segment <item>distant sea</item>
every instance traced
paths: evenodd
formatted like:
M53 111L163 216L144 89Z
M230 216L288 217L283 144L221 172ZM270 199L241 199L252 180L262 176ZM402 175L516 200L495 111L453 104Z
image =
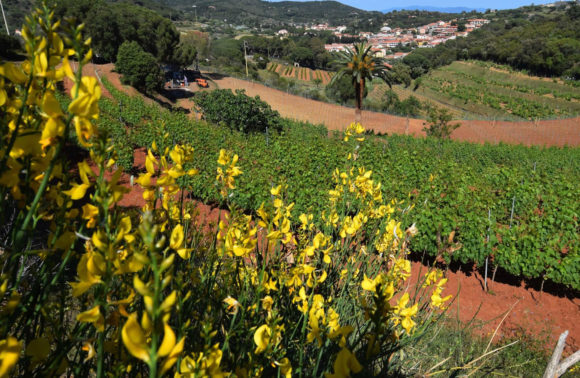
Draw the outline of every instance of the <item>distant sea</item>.
M435 12L448 13L458 13L475 11L480 12L485 12L486 8L479 8L457 7L442 7L419 5L411 5L409 6L397 7L383 10L382 13L387 13L391 12L395 10L399 11L400 10L422 10Z

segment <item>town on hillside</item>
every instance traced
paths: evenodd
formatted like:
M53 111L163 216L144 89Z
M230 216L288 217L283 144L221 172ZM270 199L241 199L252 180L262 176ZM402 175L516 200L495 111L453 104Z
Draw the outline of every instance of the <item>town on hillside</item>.
M389 59L400 59L405 57L410 52L393 52L392 50L398 47L423 48L432 48L449 40L455 39L458 37L466 37L471 32L490 22L488 19L473 18L464 23L458 22L457 19L446 21L439 21L427 24L422 26L410 28L390 28L386 22L378 33L368 32L362 31L355 35L345 33L347 26L331 26L327 23L310 25L305 30L324 31L331 31L337 38L365 39L371 44L372 50L377 57ZM340 52L352 47L352 44L344 43L334 43L324 45L327 52ZM285 29L280 29L277 34L281 37L288 36L289 32Z

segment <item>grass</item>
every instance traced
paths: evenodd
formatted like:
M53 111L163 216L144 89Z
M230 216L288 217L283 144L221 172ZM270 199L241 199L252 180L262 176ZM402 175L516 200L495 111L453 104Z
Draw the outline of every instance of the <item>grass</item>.
M413 361L400 369L404 375L412 375L420 372L442 377L471 375L476 377L493 376L530 377L541 377L549 359L549 353L543 347L546 341L541 338L534 339L522 334L503 339L496 343L489 342L492 335L482 336L481 328L485 324L475 321L464 324L450 317L444 317L437 325L428 331L418 344L407 350L407 361Z

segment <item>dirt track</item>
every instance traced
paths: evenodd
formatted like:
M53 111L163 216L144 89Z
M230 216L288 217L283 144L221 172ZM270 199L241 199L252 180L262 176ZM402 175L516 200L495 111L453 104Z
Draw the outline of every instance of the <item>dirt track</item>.
M580 117L567 119L532 122L512 122L502 121L468 120L459 121L462 125L452 133L452 139L471 142L496 144L501 142L505 143L544 146L580 146ZM354 121L354 109L337 105L316 101L293 95L255 83L229 77L221 78L215 77L214 81L220 89L245 89L247 94L251 96L259 96L266 101L283 116L292 119L325 125L332 130L344 130L350 122ZM394 133L421 136L425 135L422 131L424 120L418 119L411 119L374 112L364 111L362 115L362 122L365 128L384 133ZM138 94L133 88L121 85L118 74L112 72L113 64L97 65L88 64L84 70L85 74L94 75L96 70L114 84L133 95ZM193 103L189 100L179 100L177 105L191 109ZM190 89L194 91L198 90L196 85L190 83Z
M513 144L557 146L580 146L580 117L571 119L530 122L480 121L461 121L461 127L454 131L452 138L458 140L483 143L483 142L496 143L502 142ZM247 94L253 96L258 95L267 102L284 117L319 124L325 124L329 129L342 130L354 119L354 109L312 100L290 94L258 84L234 78L227 77L214 80L221 89L245 89ZM425 135L422 131L424 120L416 119L408 119L376 112L364 111L362 115L362 124L368 129L372 129L377 132L416 135Z

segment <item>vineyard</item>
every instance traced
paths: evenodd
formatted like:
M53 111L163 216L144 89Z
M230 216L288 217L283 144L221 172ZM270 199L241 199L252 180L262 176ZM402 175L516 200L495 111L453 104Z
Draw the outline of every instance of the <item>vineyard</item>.
M580 291L579 209L580 150L571 148L531 148L503 145L494 146L452 142L442 144L437 141L400 136L372 137L360 148L361 162L383 182L382 191L386 197L410 200L413 205L408 221L415 221L421 233L412 241L412 248L418 255L425 254L449 263L472 264L479 270L488 262L490 269L498 269L515 277L555 282ZM288 186L287 200L296 203L295 210L298 214L320 207L326 199L333 173L327 167L341 165L341 157L348 152L337 137L328 138L326 128L285 120L284 132L245 135L201 122L192 122L185 115L170 113L154 105L146 106L140 98L127 96L109 86L116 100L102 99L103 118L99 121L117 137L117 148L122 157L118 162L129 169L132 165L133 148L149 145L156 136L151 124L165 123L172 142L191 143L195 148L200 174L189 182L192 195L206 202L220 203L218 189L206 183L213 180L215 165L211 151L227 148L238 152L243 175L231 200L242 208L256 210L268 197L268 188L284 179ZM118 101L123 102L124 113L119 112ZM130 131L127 138L125 127ZM117 121L122 116L123 124Z
M316 80L316 79L320 80L321 84L325 85L329 82L332 77L333 73L328 71L320 70L313 70L309 68L301 67L296 67L289 65L282 65L276 62L268 63L267 69L268 71L277 73L283 77L292 78L307 82Z
M84 24L58 20L45 0L22 27L23 60L0 65L0 377L264 377L477 376L490 375L519 376L568 370L580 352L561 360L566 336L575 350L580 333L577 317L580 295L580 201L580 148L533 147L462 143L443 138L387 135L348 120L340 131L284 117L263 99L220 87L210 91L168 90L145 94L124 88L117 72L95 69L90 37L84 35ZM296 85L319 93L325 73L274 64L259 73L287 86L287 92L267 88L288 98ZM324 117L326 104L309 100L302 107ZM142 82L163 78L154 60L143 68L155 69ZM546 350L565 326L550 363ZM475 292L485 296L474 314ZM332 105L338 122L347 118ZM554 99L578 100L561 92ZM260 83L245 81L244 86L264 88ZM123 83L133 73L123 72Z
M401 99L413 95L423 102L429 102L449 109L459 118L504 118L516 120L528 120L571 117L580 114L580 88L558 81L533 77L496 65L477 61L469 62L456 61L450 65L439 68L424 77L417 91L399 86L395 86L395 90ZM387 88L385 85L376 85L376 91L370 95L379 100Z

